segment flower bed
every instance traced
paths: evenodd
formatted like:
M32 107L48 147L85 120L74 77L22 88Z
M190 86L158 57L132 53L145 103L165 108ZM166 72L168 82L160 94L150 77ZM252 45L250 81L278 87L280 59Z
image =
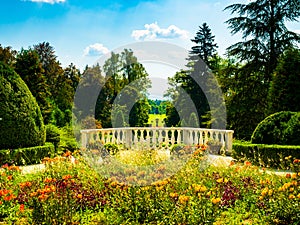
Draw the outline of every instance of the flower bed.
M44 160L45 166L45 171L22 175L19 167L3 165L0 171L0 222L6 224L158 224L296 224L300 215L300 175L299 170L284 177L269 174L248 162L241 164L232 164L227 167L215 167L211 165L202 166L206 156L204 149L199 148L195 151L188 162L174 175L167 177L163 175L167 173L168 168L160 166L154 173L149 175L157 180L149 185L132 185L117 181L117 174L108 178L102 176L93 168L87 165L80 155L75 155L77 161L70 161L70 152L63 156ZM130 174L131 179L144 180L146 175L140 169L139 174ZM299 160L293 160L295 168L299 168Z

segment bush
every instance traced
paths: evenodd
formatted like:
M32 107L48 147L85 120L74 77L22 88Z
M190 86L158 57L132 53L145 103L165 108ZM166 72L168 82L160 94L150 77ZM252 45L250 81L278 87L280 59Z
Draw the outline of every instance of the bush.
M53 143L53 144L55 147L56 150L58 147L58 145L60 141L60 134L59 127L58 129L55 125L51 124L47 124L49 125L46 125L46 141L49 142Z
M275 144L290 145L287 138L289 134L294 132L288 126L295 122L294 120L290 122L289 122L293 116L297 114L296 112L284 111L283 111L271 115L267 117L262 121L260 122L254 131L252 135L251 140L252 143L261 144ZM300 141L296 144L300 144ZM297 128L296 124L294 127ZM299 137L297 137L298 141Z
M25 83L18 74L14 72L11 68L1 62L0 63L0 119L0 149L12 149L44 145L46 136L45 135L45 130L40 109L35 99Z
M21 165L25 165L36 164L41 163L41 160L46 157L50 157L53 156L54 152L54 146L50 143L46 143L46 145L44 146L38 146L34 147L24 148L9 150L0 150L0 165L7 164Z
M235 143L233 145L232 157L238 160L242 161L249 160L255 164L264 167L268 167L284 169L290 169L290 162L295 159L300 159L300 146L273 145L253 144L246 142L245 143L241 142Z
M108 143L104 145L104 147L107 151L109 154L114 155L119 152L119 148L117 144L109 143Z

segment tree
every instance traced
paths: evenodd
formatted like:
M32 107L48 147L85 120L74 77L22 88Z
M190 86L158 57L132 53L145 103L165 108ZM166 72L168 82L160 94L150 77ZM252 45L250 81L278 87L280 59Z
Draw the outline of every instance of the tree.
M196 44L196 45L192 47L192 49L190 52L190 59L192 60L196 60L196 62L199 58L202 59L209 67L210 65L210 58L212 58L215 54L218 47L216 43L214 43L214 39L215 37L216 36L212 35L211 30L207 24L208 23L203 23L202 26L199 26L199 30L196 34L195 38L190 40Z
M0 119L0 149L13 149L27 147L39 146L44 145L46 137L44 124L40 109L34 97L25 83L18 74L16 74L14 70L2 62L0 62Z
M49 101L48 100L50 97L50 93L49 88L46 82L46 78L44 76L44 71L42 65L40 61L39 56L35 50L29 48L28 50L22 49L18 54L16 58L15 70L21 77L25 82L29 88L32 94L36 99L41 109L44 120L48 120L51 114Z
M145 118L144 108L147 108L147 115L148 113L148 103L142 99L146 96L146 91L149 86L148 74L142 64L138 63L137 59L131 50L124 49L124 51L120 53L112 53L110 58L105 61L103 68L105 75L105 82L97 101L95 117L102 123L103 127L111 127L112 125L111 118L112 108L114 104L119 104L120 107L124 109L123 113L129 120L130 125L132 124L136 125L144 123ZM131 108L132 112L138 118L128 118ZM132 108L129 104L131 101L135 101L136 105ZM145 107L141 106L145 103Z
M270 114L281 111L300 111L300 104L299 106L300 98L300 79L299 81L300 73L300 49L289 49L280 57L279 62L273 74L274 78L273 78L269 92L269 112Z
M2 47L0 43L0 61L10 66L14 66L13 65L15 62L15 57L17 53L17 51L13 50L10 46L6 47Z
M130 111L129 118L129 125L132 127L144 127L148 122L149 116L149 112L150 106L146 98L143 98L135 103L133 107Z
M166 106L166 119L165 117L164 121L167 127L175 127L179 125L180 119L179 115L176 109L172 103L170 101Z
M225 22L229 25L232 35L242 31L242 36L244 40L233 45L227 49L229 54L236 56L242 61L244 61L249 64L248 68L257 71L263 70L264 76L262 82L269 83L271 80L271 75L277 64L278 58L286 48L291 47L296 43L300 41L300 35L288 30L285 24L286 20L292 22L297 20L300 15L300 7L299 0L256 0L246 4L233 4L226 7L225 10L229 10L233 14L235 13L239 15L230 19Z

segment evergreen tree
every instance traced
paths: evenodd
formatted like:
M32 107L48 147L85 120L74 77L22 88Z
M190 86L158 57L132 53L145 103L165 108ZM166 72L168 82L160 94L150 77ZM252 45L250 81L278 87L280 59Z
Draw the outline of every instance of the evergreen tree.
M196 34L195 38L190 40L196 44L196 45L192 47L192 49L190 52L190 59L194 61L198 61L199 58L203 60L209 67L210 65L210 59L216 54L216 50L218 47L216 43L214 43L214 38L216 37L212 34L211 30L207 24L208 23L203 23L202 26L199 26L199 30Z
M280 59L278 64L274 72L274 77L272 81L271 86L269 93L269 112L270 114L281 111L300 111L300 104L299 106L300 98L300 49L290 49L285 52Z
M253 71L263 71L264 75L262 82L269 83L271 80L271 75L274 69L276 68L278 59L285 49L292 46L296 43L300 41L300 36L297 34L287 29L285 22L288 21L292 22L297 20L300 15L300 7L299 0L255 0L257 1L252 1L247 4L233 4L226 7L225 10L229 10L232 14L236 13L239 15L226 21L233 35L234 34L241 32L244 40L233 45L228 48L228 54L236 56L250 65L247 67Z

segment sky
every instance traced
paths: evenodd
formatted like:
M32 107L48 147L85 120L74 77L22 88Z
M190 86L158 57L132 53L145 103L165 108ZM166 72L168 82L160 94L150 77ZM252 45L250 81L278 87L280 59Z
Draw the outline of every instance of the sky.
M175 44L189 50L193 44L191 40L199 29L199 26L206 22L211 29L217 43L219 54L223 55L227 47L241 39L239 35L232 36L225 23L231 16L228 12L222 10L227 6L234 3L245 2L250 0L146 0L64 0L0 0L1 7L0 20L0 44L5 47L9 46L18 51L22 48L26 48L42 42L49 42L54 48L60 62L64 68L72 63L82 70L85 66L94 64L98 58L121 46L136 42L149 41L163 41ZM299 23L288 24L288 28L300 33L300 27Z

